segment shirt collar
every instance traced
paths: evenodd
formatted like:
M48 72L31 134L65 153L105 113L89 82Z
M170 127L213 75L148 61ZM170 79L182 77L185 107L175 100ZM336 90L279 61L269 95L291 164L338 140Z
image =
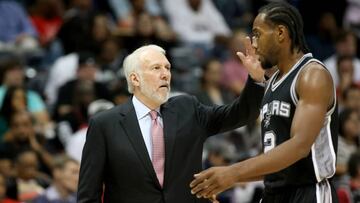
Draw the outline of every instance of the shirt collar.
M134 106L137 118L139 119L137 120L140 120L147 116L151 110L147 106L137 99L135 95L134 95L132 99L132 102ZM154 110L157 111L159 115L160 117L161 115L159 110L160 110L158 107L157 109Z

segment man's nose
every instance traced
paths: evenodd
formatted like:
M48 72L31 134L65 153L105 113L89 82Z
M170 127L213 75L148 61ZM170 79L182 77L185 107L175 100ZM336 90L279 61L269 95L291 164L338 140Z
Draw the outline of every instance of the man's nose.
M171 74L170 70L165 68L162 72L161 74L161 78L164 79L168 80L170 78Z

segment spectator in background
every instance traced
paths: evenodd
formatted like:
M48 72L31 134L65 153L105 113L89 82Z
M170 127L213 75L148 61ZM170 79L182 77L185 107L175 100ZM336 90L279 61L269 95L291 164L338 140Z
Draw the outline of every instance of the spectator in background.
M52 113L54 109L53 109L57 99L59 88L63 85L70 80L75 78L76 76L76 72L79 62L79 54L77 53L71 53L58 58L50 69L48 74L48 78L46 82L45 87L44 93L46 98L46 102L50 107Z
M350 29L353 30L357 37L358 38L360 38L360 2L356 0L346 0L347 4L347 7L345 11L343 22L345 27Z
M94 50L98 44L99 40L103 40L104 34L108 35L108 30L107 25L104 21L105 16L101 14L95 15L93 9L92 0L71 0L70 4L71 6L65 14L64 18L64 22L58 33L58 37L63 46L65 54L69 54L75 52L84 51L82 50L94 51Z
M57 98L56 112L55 117L58 121L63 120L67 120L71 124L73 132L79 130L82 126L86 126L88 121L87 109L89 104L93 101L101 98L106 99L110 98L109 92L105 85L102 83L95 81L95 77L98 67L92 54L88 53L82 53L79 57L79 65L77 71L77 76L75 79L68 82L60 88L58 97Z
M79 71L79 67L85 65L86 60L89 59L89 64L95 64L89 67L98 66L97 62L95 61L95 57L93 52L85 51L80 51L80 52L68 54L58 59L50 70L49 77L45 89L46 99L47 97L47 102L51 108L55 108L56 103L58 99L60 88L69 82L77 79ZM94 70L92 71L80 71L81 72L88 72L92 79L90 80L97 80L97 81L101 80L106 81L102 76L101 70L97 69L98 68L88 69L86 70Z
M4 99L8 88L13 86L16 87L26 87L25 79L24 66L18 61L21 59L14 57L9 57L0 62L0 109L3 105ZM49 137L53 136L52 131L53 127L44 103L42 99L36 92L29 90L25 89L26 103L27 109L34 117L36 121L37 129L39 131L45 135Z
M327 58L324 62L325 66L327 67L331 74L336 88L339 84L340 79L338 74L337 67L337 61L338 61L340 57L349 57L352 59L352 63L354 67L354 70L352 76L352 80L356 83L360 82L360 59L356 57L357 47L356 41L357 41L356 37L353 32L352 32L348 30L340 30L336 36L335 41L335 48L336 52L331 57Z
M151 44L158 44L162 46L165 50L169 50L175 43L175 34L166 24L162 24L162 22L157 22L159 21L148 13L144 12L137 15L134 30L134 35L125 40L125 46L129 52L133 51L137 48L144 45Z
M49 186L51 180L49 176L46 175L39 171L39 161L35 151L30 150L26 150L19 153L17 157L15 162L17 174L17 180L18 200L26 202L30 202L42 193L43 193L45 188Z
M339 78L339 82L338 86L336 86L337 93L339 100L339 104L341 105L343 104L342 97L341 98L342 92L343 92L351 86L358 86L360 89L360 82L357 83L353 81L354 69L353 58L349 56L342 56L337 58L337 71Z
M137 1L124 0L120 1L116 0L109 0L109 4L113 11L114 11L117 21L118 24L120 28L126 28L130 29L130 31L134 29L135 28L136 20L135 14L138 12L146 12L153 16L160 18L161 14L162 16L162 11L159 4L157 0L135 0Z
M249 0L240 0L242 1L236 0L211 0L224 17L227 23L231 28L233 30L240 28L247 28L251 29L252 19L253 21L254 15L250 12L251 6L251 1Z
M360 117L360 89L358 86L352 85L348 88L349 89L344 90L343 95L342 93L343 101L342 108L349 108L355 110L359 115Z
M51 185L44 192L44 193L39 196L31 202L36 203L76 203L76 196L80 166L78 161L75 160L63 155L60 155L54 159L54 167L52 171L53 177L53 181Z
M37 49L38 49L37 33L36 32L29 20L26 11L15 1L5 0L0 2L0 31L1 29L0 38L0 50L5 51L15 51L21 53L27 52L29 53Z
M0 175L3 175L6 180L6 197L10 198L11 199L17 200L18 196L15 176L16 178L16 172L14 166L14 162L9 155L4 153L1 150L0 157Z
M102 43L107 40L110 36L111 32L110 31L109 22L107 16L104 14L95 14L93 18L90 25L90 33L86 33L91 36L90 37L89 41L85 42L90 45L84 48L87 48L85 49L94 53L97 53L101 48Z
M355 152L359 146L360 118L356 111L352 109L345 109L340 113L339 118L339 131L340 135L338 139L338 148L336 168L336 175L340 177L346 173L347 169L347 164L349 160L351 154Z
M67 139L65 145L65 150L68 155L69 156L74 159L80 163L81 161L83 147L85 143L86 135L88 128L88 126L85 127L81 129L80 129ZM89 117L91 117L100 112L111 108L114 107L114 104L106 100L102 99L91 102L88 108L88 113Z
M230 103L234 97L225 89L221 88L220 81L222 65L219 60L215 59L211 59L207 61L206 61L203 66L203 75L201 79L202 86L202 90L196 95L199 101L204 104L207 105L221 105Z
M121 87L122 86L118 87L115 87L112 92L111 94L112 96L112 102L116 105L124 104L130 97L131 99L131 94L129 93L125 87Z
M45 87L45 92L48 103L52 108L57 99L59 88L67 82L75 78L76 76L76 72L79 62L79 56L85 52L90 52L93 54L98 53L101 51L103 43L110 37L110 29L108 26L109 23L105 15L101 14L95 15L89 10L82 15L74 15L77 13L75 8L75 14L67 19L59 32L59 38L64 48L65 55L57 59L49 71L49 75L47 83Z
M329 12L325 12L321 14L321 15L317 25L317 30L314 34L306 36L306 40L308 43L309 47L315 58L317 58L322 61L327 58L334 54L335 50L333 43L334 40L338 30L334 14Z
M229 41L228 45L229 55L225 60L223 63L223 67L221 75L221 81L223 85L227 88L232 91L232 93L236 95L240 95L245 85L248 75L247 71L246 71L236 53L243 50L243 39L247 36L245 35L247 34L242 31L238 31L233 34L233 35Z
M0 174L4 175L6 179L8 177L13 177L15 176L13 163L11 159L9 158L7 154L1 153L0 156Z
M71 90L71 103L61 104L58 109L59 114L57 120L64 122L64 121L69 123L71 127L73 132L85 128L88 124L88 120L89 116L87 112L87 109L90 103L96 99L96 95L92 81L78 81L75 85L73 90Z
M34 4L30 8L30 18L33 25L36 29L39 36L39 41L42 47L47 47L55 39L58 32L62 24L62 18L64 11L63 5L62 1L54 0L35 0Z
M102 82L106 84L109 90L113 89L117 82L121 77L122 64L121 64L125 56L126 52L122 45L122 41L114 37L110 37L105 40L101 45L98 53L96 53L96 60L99 66L100 71L98 73L97 77L97 81Z
M64 8L63 1L55 0L34 0L34 3L29 7L30 18L33 25L37 31L39 35L39 40L40 44L44 51L44 52L40 59L39 64L36 65L37 70L46 70L52 65L55 60L63 54L63 50L61 44L56 38L57 35L63 22Z
M97 55L97 60L102 71L110 71L113 73L117 73L121 68L121 63L125 56L124 50L122 46L122 44L118 39L111 37L112 38L108 38L101 44L99 52Z
M21 203L17 201L12 199L8 198L6 195L7 190L6 179L4 175L0 173L0 203Z
M213 4L211 0L164 0L163 5L166 13L169 18L170 24L173 29L177 34L180 41L186 45L191 47L198 48L199 52L204 52L199 54L201 58L209 56L209 51L213 48L214 42L218 39L226 38L230 36L231 32L223 17Z
M334 178L335 188L337 189L337 193L339 197L339 203L352 203L352 198L349 179L348 174L350 171L350 175L353 176L354 168L347 168L352 166L348 165L355 160L351 160L351 155L357 151L359 147L359 143L360 139L359 135L360 129L360 115L353 109L344 109L340 114L339 119L339 132L340 136L338 138L338 147L336 169L336 173Z
M8 131L11 118L15 113L28 110L27 109L26 98L26 93L24 89L20 87L10 87L7 91L5 95L4 102L0 110L0 135L1 141L4 136L6 131Z
M42 171L47 172L52 168L52 155L47 151L51 149L51 146L47 145L47 141L41 134L36 134L32 117L29 113L24 111L14 113L11 117L10 124L10 128L6 135L5 141L0 147L0 152L8 155L13 161L18 154L25 150L31 150L35 152L38 156L40 158Z
M347 171L349 178L349 179L338 187L337 192L339 199L339 203L356 203L360 201L360 155L359 150L351 155L349 160L347 164L348 171Z
M350 187L353 201L355 202L359 202L360 200L360 155L358 150L356 153L352 154L352 155L349 160L348 165L348 172L351 178L350 181Z

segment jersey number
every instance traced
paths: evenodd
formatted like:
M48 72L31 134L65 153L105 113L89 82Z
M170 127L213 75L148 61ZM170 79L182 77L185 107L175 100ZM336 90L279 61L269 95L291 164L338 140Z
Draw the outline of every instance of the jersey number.
M264 153L266 153L270 150L274 148L275 146L276 137L273 131L269 131L265 133L263 142L264 146Z

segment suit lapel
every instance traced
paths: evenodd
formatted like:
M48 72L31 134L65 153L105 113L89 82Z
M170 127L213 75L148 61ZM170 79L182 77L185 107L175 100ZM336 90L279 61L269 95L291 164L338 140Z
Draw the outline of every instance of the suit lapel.
M132 103L132 99L129 99L129 100L124 106L120 113L122 116L122 120L121 118L120 123L125 131L135 151L139 157L144 166L144 167L148 172L151 178L155 181L159 188L161 186L160 185L157 179L155 171L154 171L152 163L149 156L140 128L134 107Z
M165 164L164 187L166 187L167 183L168 177L170 173L171 158L173 153L175 143L176 133L176 129L177 117L176 113L173 109L169 108L169 103L166 103L163 107L162 105L161 113L163 117L163 122L165 145Z

